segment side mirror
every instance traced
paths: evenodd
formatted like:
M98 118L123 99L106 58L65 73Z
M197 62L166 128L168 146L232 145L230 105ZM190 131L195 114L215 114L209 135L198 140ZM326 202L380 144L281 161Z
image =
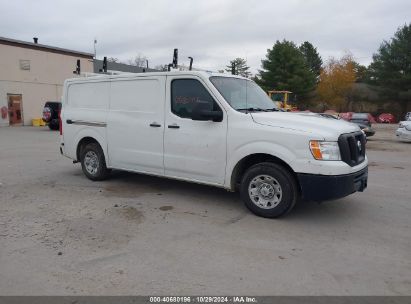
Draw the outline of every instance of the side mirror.
M221 122L223 119L223 113L221 110L215 111L212 110L209 102L208 102L198 101L200 102L196 102L192 110L191 114L191 118L192 120L203 121L208 121Z

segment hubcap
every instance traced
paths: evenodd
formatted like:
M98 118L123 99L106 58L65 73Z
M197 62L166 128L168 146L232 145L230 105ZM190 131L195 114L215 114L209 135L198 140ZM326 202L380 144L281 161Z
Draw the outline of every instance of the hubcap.
M89 174L94 175L97 173L99 162L97 154L93 151L89 151L85 154L84 161L85 169Z
M271 209L277 206L281 202L282 196L282 189L280 185L276 179L268 175L257 175L249 184L248 191L250 199L254 204L260 208L267 209Z

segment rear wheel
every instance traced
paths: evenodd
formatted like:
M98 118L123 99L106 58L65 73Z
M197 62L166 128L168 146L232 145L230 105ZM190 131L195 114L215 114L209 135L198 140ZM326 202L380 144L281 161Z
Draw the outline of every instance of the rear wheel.
M249 168L243 176L240 188L241 197L248 209L257 215L269 218L274 218L284 215L292 209L296 203L298 196L298 190L296 182L292 174L287 169L280 165L266 162L264 163L257 164Z
M81 148L80 158L83 172L88 178L94 181L103 180L107 178L110 172L110 171L106 166L104 154L100 146L96 143L90 143Z

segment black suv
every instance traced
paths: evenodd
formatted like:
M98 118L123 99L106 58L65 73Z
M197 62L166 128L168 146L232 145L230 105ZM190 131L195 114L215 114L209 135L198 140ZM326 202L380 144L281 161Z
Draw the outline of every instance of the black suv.
M48 125L51 130L59 130L60 119L59 117L61 109L61 102L55 101L47 101L45 104L43 111L43 116L42 118L44 122Z

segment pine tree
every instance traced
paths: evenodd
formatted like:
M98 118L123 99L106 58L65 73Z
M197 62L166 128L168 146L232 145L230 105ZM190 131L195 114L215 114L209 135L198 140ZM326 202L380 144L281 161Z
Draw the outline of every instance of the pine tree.
M302 44L299 48L303 55L312 73L318 78L320 75L323 62L317 50L310 42L307 41Z
M231 73L233 64L235 65L235 75L239 75L248 78L252 75L251 74L249 71L249 67L247 64L246 60L242 58L237 58L235 59L230 61L230 64L226 66L226 71Z
M371 83L382 87L384 93L387 97L403 101L403 111L405 111L407 101L411 99L411 24L399 28L390 41L384 41L381 45L377 53L373 57L373 61L370 65L368 71Z
M390 41L384 41L379 48L378 53L373 55L373 61L370 67L370 71L373 75L376 83L396 90L411 89L411 23L410 25L406 25L398 30Z
M259 77L255 80L266 90L289 90L302 97L315 89L316 77L314 73L310 70L302 53L294 43L290 41L282 40L284 41L277 41L272 48L267 50L266 59L262 60L262 68L264 69L259 71Z

